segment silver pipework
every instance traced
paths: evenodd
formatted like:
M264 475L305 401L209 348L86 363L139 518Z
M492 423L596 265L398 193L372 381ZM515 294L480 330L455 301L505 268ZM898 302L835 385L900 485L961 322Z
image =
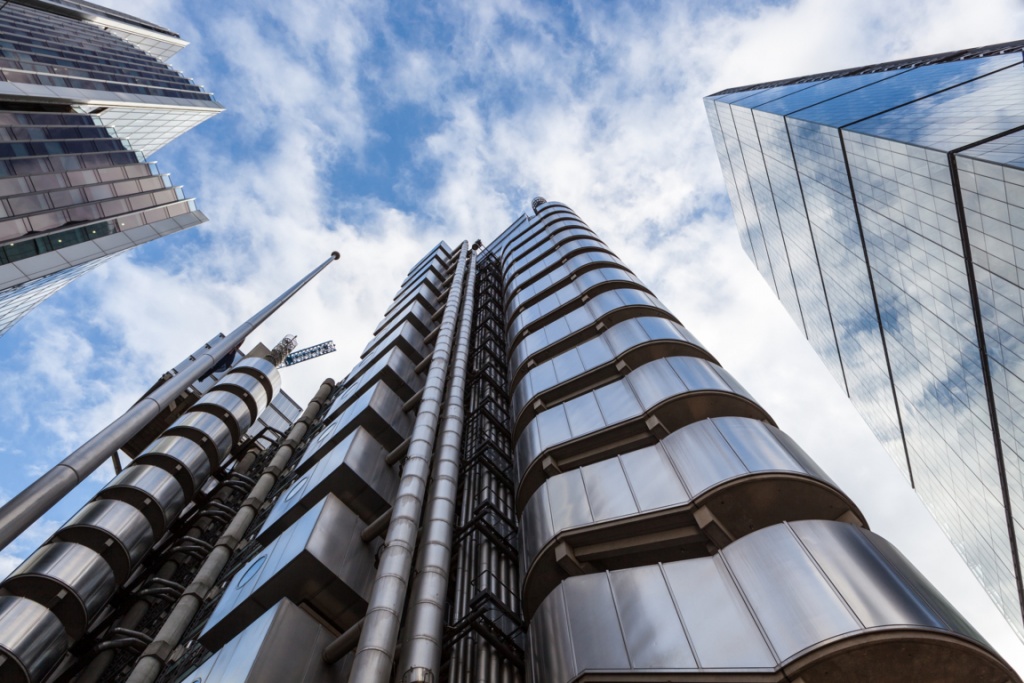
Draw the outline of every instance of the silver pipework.
M122 447L191 385L206 374L243 343L248 334L263 322L333 261L340 257L335 251L331 256L285 292L197 358L182 371L141 399L119 417L0 508L0 550L2 550L96 469L113 453Z
M463 242L459 252L456 269L449 292L423 395L413 428L412 437L393 509L393 517L389 527L369 601L363 631L356 651L349 683L385 683L390 676L403 607L405 601L423 507L441 404L462 296L469 243Z
M192 406L136 459L118 475L0 585L0 594L33 600L60 622L64 632L52 648L24 648L23 630L13 619L0 621L0 654L16 660L21 672L31 675L12 680L38 681L88 629L115 591L126 582L145 554L151 550L214 470L219 470L236 443L231 431L252 423L279 385L277 369L267 360L248 358L233 366L207 394L208 400L201 407ZM222 386L234 386L234 378L256 376L265 390L259 402L254 402L255 412L231 390L221 390ZM50 619L32 617L42 628Z
M423 540L420 545L416 573L412 588L410 608L399 671L404 672L403 683L426 683L439 680L442 640L446 607L453 532L457 509L456 505L464 418L465 391L475 294L476 257L471 253L461 319L449 386L441 437L427 501L427 517Z
M152 683L158 676L167 658L177 645L239 543L297 447L301 442L314 418L318 415L334 387L334 380L326 379L301 416L292 426L278 450L249 493L248 497L221 535L191 582L175 605L150 645L146 648L127 679L128 683Z

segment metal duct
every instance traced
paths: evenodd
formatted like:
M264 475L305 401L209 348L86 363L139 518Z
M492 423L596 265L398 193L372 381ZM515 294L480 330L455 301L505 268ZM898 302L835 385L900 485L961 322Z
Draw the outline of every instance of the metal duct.
M122 584L129 578L131 571L155 542L155 536L145 516L135 507L121 500L92 500L76 514L55 534L54 538L88 547L102 555L111 567L118 584Z
M151 525L154 538L158 539L162 536L186 503L184 492L174 476L165 470L153 465L133 463L119 474L105 487L98 492L96 498L119 500L134 506L143 513Z
M61 622L54 613L42 605L30 599L12 596L0 596L0 675L0 680L10 683L29 683L40 680L59 660L70 644L69 636Z
M444 630L453 532L455 522L464 417L465 391L475 294L476 256L471 253L458 338L447 396L441 439L427 501L427 518L423 540L420 545L416 576L411 591L410 614L406 624L407 633L402 650L402 662L398 670L404 672L403 683L431 683L439 678L442 638Z
M435 436L462 295L469 243L463 242L458 255L456 269L449 293L418 412L389 527L372 591L361 637L356 651L350 683L384 683L390 675L422 512L424 496L432 459Z
M255 417L252 413L247 402L235 393L221 390L215 392L211 390L191 407L192 411L206 411L219 417L225 421L231 433L232 440L238 442L252 424Z
M2 593L28 598L46 606L57 616L72 639L80 638L85 632L89 622L113 594L117 586L113 571L101 555L83 545L59 541L45 545L36 551L3 582ZM2 634L0 640L6 639L8 634Z
M205 376L225 358L241 345L249 333L263 322L333 261L341 257L334 251L330 257L272 302L226 336L206 353L198 357L181 372L145 396L122 415L0 508L0 551L5 547L105 461L156 417L196 381ZM273 394L277 389L270 385L266 390Z
M152 464L174 475L184 492L187 499L191 499L211 474L212 466L205 450L192 440L177 436L162 436L149 445L134 461L137 465Z
M252 378L258 381L263 399L253 403L260 409L281 383L276 369L265 360L250 358L233 367L209 393L202 407L193 406L91 500L44 545L0 584L0 596L16 596L33 600L60 622L64 635L53 639L58 649L22 646L23 625L0 616L0 649L6 648L27 680L38 681L58 662L67 648L86 633L88 626L203 484L213 468L218 468L235 443L228 421L235 422L234 414L249 416L249 407L235 390L219 391L220 383L235 386L235 380ZM24 617L45 630L52 630L46 617Z
M190 409L187 413L180 418L169 428L163 434L167 436L184 436L199 444L206 452L214 469L219 469L220 461L226 454L234 441L232 433L225 419L206 411Z
M294 423L272 459L250 491L249 496L223 532L182 596L176 603L152 642L145 650L127 679L128 683L150 683L157 678L167 658L178 643L246 531L276 482L285 465L289 462L296 447L301 442L314 418L318 415L334 387L334 381L328 378L322 384L298 420ZM261 361L270 367L279 387L279 374L268 361ZM259 364L249 363L246 372L259 370Z

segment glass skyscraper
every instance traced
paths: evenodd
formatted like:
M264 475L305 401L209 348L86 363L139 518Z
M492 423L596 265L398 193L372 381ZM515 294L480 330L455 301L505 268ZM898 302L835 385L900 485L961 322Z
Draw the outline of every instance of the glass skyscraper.
M146 157L199 123L223 110L213 97L165 62L187 43L173 32L145 21L77 0L12 0L0 6L0 335L54 291L121 251L206 221L191 199Z
M871 531L861 512L578 215L563 204L539 198L491 244L440 244L413 265L356 364L339 383L326 378L304 411L286 428L253 426L282 383L272 352L255 352L222 370L219 380L159 427L128 466L0 584L0 679L23 683L270 683L441 683L548 683L701 681L838 683L928 681L1020 682L1019 678L895 548ZM0 507L0 518L32 522L9 504Z
M725 90L704 100L744 249L1017 633L1024 637L1019 540L1024 532L1024 189L1024 43L1016 42Z

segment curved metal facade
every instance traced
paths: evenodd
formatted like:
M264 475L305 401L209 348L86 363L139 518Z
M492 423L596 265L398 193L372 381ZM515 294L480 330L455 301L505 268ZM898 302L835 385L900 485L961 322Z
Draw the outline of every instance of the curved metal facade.
M254 683L285 678L299 682L524 683L711 681L775 682L1020 680L893 547L869 531L859 509L567 206L541 199L488 248L438 246L412 267L356 367L337 385L326 379L302 416L259 453L238 453L218 489L207 482L223 472L223 459L280 384L266 360L239 363L0 587L0 643L4 680L58 683L48 672L63 661L58 679L139 683ZM121 585L138 587L132 597L173 601L173 610L137 628L107 619ZM170 582L151 559L153 546L198 560L186 583ZM189 501L200 501L214 531L198 526ZM107 666L104 648L127 650L126 664Z
M786 677L809 681L886 680L1016 680L1012 672L893 548L872 533L857 508L771 418L565 205L541 201L535 214L505 233L489 250L499 259L506 284L506 323L511 394L509 428L514 450L521 608L527 636L524 677L533 681L692 680L776 681Z

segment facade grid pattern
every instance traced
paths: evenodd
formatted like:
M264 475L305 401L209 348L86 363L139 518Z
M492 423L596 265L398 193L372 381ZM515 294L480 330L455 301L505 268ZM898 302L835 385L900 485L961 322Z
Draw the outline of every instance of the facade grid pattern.
M170 66L99 23L100 18L135 35L165 35L167 45L185 44L164 29L108 13L87 3L69 2L61 4L7 2L0 9L0 279L0 335L55 290L119 252L206 221L194 202L144 157L222 109L208 93Z
M793 157L806 220L816 248L814 267L820 272L838 348L835 355L819 341L829 331L823 315L794 317L834 375L844 379L847 393L1013 627L1024 637L1018 533L1024 526L1022 443L1024 411L1020 363L1024 330L1021 239L1014 238L1024 227L1022 204L1024 68L1021 44L1007 44L729 91L706 98L716 147L729 187L756 184L758 154L771 169L788 147ZM726 107L735 119L754 120L760 143L739 136L733 146L718 131ZM818 290L790 263L801 302L811 301ZM776 205L800 208L791 198L789 184L773 182ZM765 236L784 229L761 217L758 224ZM744 165L737 166L735 145L742 147ZM754 232L745 213L741 233ZM777 267L769 283L780 281ZM777 133L787 127L788 141Z

